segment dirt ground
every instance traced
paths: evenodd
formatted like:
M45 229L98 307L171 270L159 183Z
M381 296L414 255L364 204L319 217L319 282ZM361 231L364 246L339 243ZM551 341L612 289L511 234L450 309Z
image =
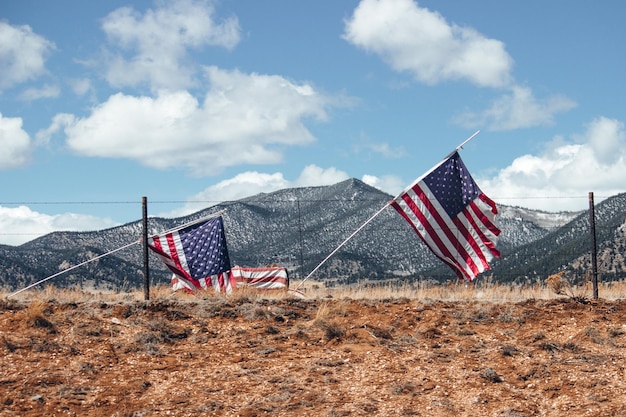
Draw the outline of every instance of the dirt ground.
M371 300L310 300L294 298L270 299L216 297L192 300L54 302L0 300L0 416L296 416L626 416L626 301L593 301L568 298L511 303L455 302L403 299Z

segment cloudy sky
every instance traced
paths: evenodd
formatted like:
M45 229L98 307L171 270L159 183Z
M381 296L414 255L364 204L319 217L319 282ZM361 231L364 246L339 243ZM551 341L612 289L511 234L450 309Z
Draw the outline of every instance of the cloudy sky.
M179 216L224 201L289 187L325 185L356 177L394 196L479 129L480 133L459 152L481 189L498 203L554 211L587 209L589 192L594 192L596 202L625 190L626 168L626 71L624 48L626 3L620 1L586 2L528 0L523 2L430 0L254 1L230 0L133 1L25 0L0 3L0 243L16 245L55 230L95 230L141 219L141 196L148 197L150 215Z

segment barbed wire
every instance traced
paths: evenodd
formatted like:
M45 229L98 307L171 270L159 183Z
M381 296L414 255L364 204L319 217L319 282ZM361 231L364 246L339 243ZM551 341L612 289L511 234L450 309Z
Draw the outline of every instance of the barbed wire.
M202 203L217 204L224 204L241 202L250 203L273 202L291 203L304 202L358 202L377 201L384 202L389 201L389 198L356 199L352 198L313 199L309 198L304 199L298 198L279 199L255 198L244 198L236 200L148 200L149 204L198 204ZM0 206L5 205L92 205L137 204L141 204L141 200L117 200L83 201L77 200L75 201L68 200L64 201L0 201ZM588 199L588 195L580 196L527 196L505 197L490 197L495 201L517 200L564 199ZM612 197L608 196L597 195L596 198L601 199Z
M317 233L321 230L318 227L312 230L305 228L301 229L299 225L281 225L280 227L270 228L262 228L256 227L254 232L261 233L281 233L285 234L289 233L300 232L307 234L313 234ZM0 231L0 236L41 236L43 232L4 232ZM68 233L81 233L98 232L98 230L69 230L60 228L44 234L59 232ZM402 227L395 228L391 227L384 227L385 231L391 233L404 233L408 228ZM346 227L332 227L333 231L345 232L347 233L352 231L353 229ZM549 227L541 227L542 230L553 231L560 229L562 226L557 225ZM136 220L132 221L113 227L118 227L141 221L139 218ZM611 228L596 225L596 229L601 230Z

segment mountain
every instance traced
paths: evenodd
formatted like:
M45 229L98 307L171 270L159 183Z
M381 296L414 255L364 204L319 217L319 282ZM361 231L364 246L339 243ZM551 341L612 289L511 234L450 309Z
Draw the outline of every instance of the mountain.
M222 211L232 265L259 266L277 264L287 267L293 280L306 276L343 242L391 200L391 196L356 179L350 179L331 186L292 188L219 204L188 216L173 219L149 218L149 233L153 235ZM140 243L142 224L140 220L114 228L89 232L55 232L16 247L0 245L0 285L11 290L16 290L99 256L115 252L54 277L55 286L80 285L102 289L123 289L142 286L143 252ZM498 246L504 256L494 264L493 279L508 281L519 281L565 268L578 272L589 264L585 257L589 257L589 221L587 212L573 213L553 213L499 205L498 221L502 232ZM366 225L319 268L311 278L324 280L327 285L345 284L360 280L403 279L455 279L453 273L431 254L404 219L391 208L386 208ZM623 231L626 195L619 195L598 204L596 210L597 243L602 249L604 262L620 273L624 270L623 261L615 260L619 231ZM150 276L153 283L168 282L170 275L157 257L150 253Z
M580 281L586 279L591 269L591 259L592 237L590 230L590 213L586 211L579 214L570 221L540 238L515 248L493 264L493 274L501 281L531 281L537 277L545 277L558 271L565 270ZM624 256L626 244L625 228L626 224L626 194L618 194L594 206L595 240L597 251L597 269L607 281L626 277L626 268Z

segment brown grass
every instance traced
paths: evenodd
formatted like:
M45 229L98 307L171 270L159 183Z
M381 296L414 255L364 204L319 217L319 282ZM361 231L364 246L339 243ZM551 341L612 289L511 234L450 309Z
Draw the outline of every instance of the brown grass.
M430 301L475 301L501 303L506 302L518 302L526 300L547 300L566 297L577 299L589 299L593 296L590 282L579 285L571 285L561 272L550 276L544 282L531 285L517 285L498 283L488 278L469 285L461 282L450 282L438 285L427 285L419 282L397 285L393 283L374 286L354 286L327 288L321 282L307 281L299 289L306 299L318 300L323 299L375 300L402 299ZM143 290L134 290L127 292L103 291L84 291L72 288L58 288L52 285L48 285L42 288L34 288L9 298L10 291L0 291L0 299L29 301L38 300L44 302L55 301L65 303L91 301L144 301ZM246 300L294 298L296 294L290 291L258 291L251 288L240 289L229 295L217 293L211 290L192 294L182 291L175 292L167 285L158 285L150 288L150 300L180 300L227 299L231 301ZM626 299L626 280L606 283L599 283L599 298L607 300ZM292 282L291 288L299 287L299 282Z

